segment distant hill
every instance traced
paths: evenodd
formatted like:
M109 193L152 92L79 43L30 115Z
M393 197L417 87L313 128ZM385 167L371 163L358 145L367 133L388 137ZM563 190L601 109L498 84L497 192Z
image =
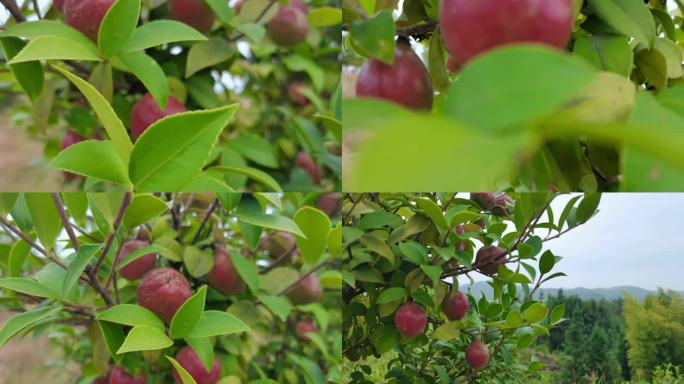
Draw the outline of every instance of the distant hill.
M623 297L626 293L642 301L647 295L656 293L657 292L634 286L616 286L618 287L604 288L563 288L563 291L566 296L576 296L583 300L598 300L603 299L609 301L615 300ZM487 282L477 282L472 285L462 285L460 290L468 292L478 299L484 293L487 298L491 299L493 295L493 291ZM546 288L541 290L545 297L551 296L555 296L559 290L558 288ZM539 292L536 292L534 297L539 299ZM684 292L679 292L683 297Z

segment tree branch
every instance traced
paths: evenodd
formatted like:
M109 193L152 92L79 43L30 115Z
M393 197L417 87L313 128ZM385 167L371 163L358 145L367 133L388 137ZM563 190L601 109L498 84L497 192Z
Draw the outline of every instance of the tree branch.
M15 0L0 0L0 4L2 4L9 12L16 21L20 23L26 21L26 19L21 10L17 4Z
M199 227L195 235L192 240L191 244L195 244L198 240L208 221L213 212L217 207L219 203L219 199L215 199L207 211L204 218Z
M58 193L51 193L52 197L61 219L64 225L64 227L70 239L72 246L77 252L80 246L80 245L64 209L62 201Z
M395 35L405 38L412 37L417 40L423 40L429 38L438 28L438 20L431 20L426 22L418 24L403 28L398 28Z
M108 237L103 248L102 253L99 258L95 266L95 267L91 273L91 277L99 282L97 275L98 272L111 247L111 246L122 221L126 208L130 202L131 198L131 192L125 192L124 196L120 206L117 215L113 224L113 230Z

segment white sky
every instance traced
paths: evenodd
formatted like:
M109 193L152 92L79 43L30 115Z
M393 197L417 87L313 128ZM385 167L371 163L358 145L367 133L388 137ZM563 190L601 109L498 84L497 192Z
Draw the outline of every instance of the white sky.
M544 288L606 288L624 285L633 285L648 289L663 288L684 290L684 237L682 221L684 217L684 194L628 194L603 194L598 214L587 223L575 229L558 239L545 243L545 249L551 249L554 254L565 257L555 268L565 273L569 276L555 279L546 284ZM557 219L570 196L560 196L552 205ZM475 273L471 276L477 280L483 280L482 275ZM545 230L537 233L542 237L547 234Z

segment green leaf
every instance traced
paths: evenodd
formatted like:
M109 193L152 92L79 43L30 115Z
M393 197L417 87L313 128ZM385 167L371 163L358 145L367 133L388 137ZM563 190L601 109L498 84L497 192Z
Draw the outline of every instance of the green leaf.
M87 197L85 193L62 193L62 198L66 205L67 211L70 216L80 225L85 226L86 219L86 215L88 208L88 201Z
M246 158L260 165L271 168L278 168L279 165L276 157L276 153L272 145L264 138L255 134L244 133L229 141L228 146Z
M192 277L197 278L204 276L212 270L215 264L214 255L209 252L201 250L197 247L193 246L187 246L183 252L183 261L185 266Z
M540 303L534 303L529 307L525 310L523 314L526 321L532 323L537 323L541 321L545 318L548 313L548 308L544 304Z
M363 56L377 59L385 63L390 64L394 63L395 53L395 26L392 14L389 10L384 10L379 12L369 19L355 21L348 27L351 34L351 41L355 50Z
M19 196L19 193L9 193L5 192L0 194L0 213L4 216L8 215L12 210L16 203Z
M542 255L539 261L539 270L541 274L545 274L551 271L553 268L555 264L555 257L551 251L547 249Z
M519 311L511 310L508 314L505 321L505 327L508 328L516 328L521 326L524 325L524 322Z
M92 50L88 46L83 45L76 41L54 36L47 36L45 37L39 37L29 42L13 59L9 61L9 64L14 64L39 60L67 60L90 61L102 61L97 52Z
M207 41L201 41L193 44L188 53L185 75L188 78L203 69L219 64L228 60L235 54L236 50L235 45L228 42L225 38L219 37L214 37Z
M166 335L162 329L147 325L139 325L132 328L126 337L123 343L117 351L116 354L121 354L129 352L156 350L160 350L173 345L173 340Z
M446 322L435 329L432 335L432 338L438 340L443 340L447 341L449 340L453 340L459 337L460 333L461 325L459 322Z
M251 330L246 324L236 317L226 312L211 310L203 312L199 323L190 333L187 337L192 338L211 337L251 331Z
M5 322L0 329L0 348L6 344L10 339L18 333L34 324L39 322L61 311L62 307L61 304L56 306L51 306L35 308L26 312L15 315Z
M457 81L453 82L449 90L445 107L447 114L453 118L488 132L498 131L504 128L542 117L570 100L579 90L593 79L592 69L583 62L563 53L545 47L528 45L515 45L490 52L477 58L464 68ZM508 68L505 72L501 70L502 63Z
M176 339L183 338L189 335L192 330L199 324L205 305L207 285L204 285L190 298L180 307L173 317L170 325L170 329L169 333L172 338Z
M145 86L152 95L161 110L166 108L169 97L170 89L167 77L160 65L151 57L143 52L130 52L121 54L118 56L126 66Z
M164 330L165 328L164 324L158 316L149 310L141 306L133 304L119 304L100 312L97 316L97 320L102 321L107 321L113 323L134 327L144 325Z
M90 84L81 78L58 66L53 66L53 68L60 72L72 82L84 95L94 109L124 164L128 165L129 158L133 147L127 132L123 124L105 98Z
M48 250L53 248L56 239L62 229L62 223L60 218L54 201L49 193L27 193L25 196L26 203L32 219L37 234L43 246Z
M183 41L202 41L208 39L204 35L187 25L178 21L168 20L155 20L146 23L136 29L121 51L125 52L140 51L165 44Z
M204 366L206 372L211 372L213 364L214 356L214 347L211 340L208 338L187 338L186 341L190 346L198 355Z
M151 253L155 253L168 252L168 250L162 246L156 244L150 246L136 249L130 253L122 260L116 264L116 270L119 271L127 265L141 257L142 257Z
M436 286L440 281L440 277L442 270L443 269L439 266L431 265L421 265L421 268L425 273L428 277L430 277L433 282L433 285Z
M578 223L583 223L590 219L596 211L600 203L601 197L601 193L589 193L591 194L586 194L578 206L577 211L575 216Z
M282 192L282 189L276 180L268 174L258 169L249 167L237 166L229 166L223 165L209 168L209 170L218 170L222 172L240 174L248 177L262 184L267 187L272 191L277 192Z
M259 284L258 273L256 265L248 260L241 254L234 250L230 250L229 252L232 262L239 274L245 282L249 287L252 292L255 293L259 291Z
M565 311L565 303L561 303L553 308L551 312L550 319L551 326L556 324L561 320L564 315Z
M122 327L118 324L111 323L106 321L97 321L98 327L99 328L106 347L110 355L115 362L120 363L123 359L124 355L117 354L116 352L124 342L125 336Z
M342 9L333 7L327 7L325 6L316 8L310 11L308 15L309 24L314 27L322 28L337 25L342 23Z
M413 199L416 203L416 204L439 228L446 229L447 227L447 222L442 211L441 207L431 200L427 198L417 197Z
M10 251L8 266L9 268L9 275L14 277L15 276L21 276L24 264L32 248L30 244L23 240L18 240L12 247Z
M286 321L289 314L292 309L292 306L288 300L280 296L275 296L259 295L258 298L272 313L279 317L282 321Z
M67 271L63 287L63 291L65 295L73 289L86 267L98 251L102 248L102 244L82 244L78 250L75 257L69 265Z
M176 114L160 120L153 124L138 138L131 154L129 169L129 173L131 180L139 191L153 192L158 190L175 191L187 184L199 173L207 160L220 134L226 126L238 108L237 104L218 109Z
M385 289L379 294L375 304L383 304L392 302L397 301L402 301L406 298L407 294L407 290L402 287L394 287Z
M626 36L614 36L588 35L586 36L578 36L573 47L573 53L578 56L586 60L599 70L611 71L626 77L630 75L633 67L634 53Z
M324 87L325 75L323 71L316 62L309 58L298 54L292 54L285 57L282 60L286 67L293 72L304 72L308 74L315 89L319 91Z
M50 163L51 167L58 169L67 171L84 176L126 185L130 185L130 181L128 177L127 169L112 141L87 140L68 147L58 154ZM96 158L99 160L91 161Z
M173 367L178 374L181 379L182 383L183 384L197 384L195 380L193 378L176 360L169 356L165 356L170 362Z
M9 36L29 38L50 37L59 37L67 40L71 40L81 45L86 47L91 51L97 53L99 49L92 40L77 30L63 22L52 20L38 20L36 21L28 21L16 24L10 27L0 35L1 37Z
M308 206L304 206L297 211L293 217L294 221L302 231L305 237L295 233L297 245L304 260L309 264L316 264L320 259L326 249L328 236L332 226L330 220L326 214L315 208Z
M2 278L0 281L0 287L6 289L22 293L33 296L57 299L59 296L55 294L43 284L36 280L28 278Z
M306 237L306 236L294 221L288 217L272 214L261 213L261 212L244 211L242 212L238 212L235 216L240 220L247 223L264 228L288 232L292 233L296 235Z
M137 0L117 0L108 11L100 25L98 36L98 44L101 52L105 57L110 57L121 51L129 40L137 26L141 7L141 1Z
M628 36L632 37L638 42L648 47L652 47L656 34L655 22L647 6L640 0L593 0L588 3L591 10L608 25L614 29Z
M136 194L126 209L123 219L123 223L126 228L133 228L143 224L157 217L169 209L165 201L151 194Z
M44 74L42 66L39 61L30 61L24 63L9 65L11 72L32 101L36 101L43 91L44 85ZM24 41L15 37L0 38L0 42L5 52L5 57L9 60L13 59L26 45Z
M421 244L417 242L413 241L410 241L399 244L399 248L402 253L406 258L409 261L417 265L427 264L429 261L428 254L428 250Z
M366 233L358 239L368 250L372 251L385 258L392 264L394 264L395 257L393 252L391 248L385 243L376 237L369 233Z

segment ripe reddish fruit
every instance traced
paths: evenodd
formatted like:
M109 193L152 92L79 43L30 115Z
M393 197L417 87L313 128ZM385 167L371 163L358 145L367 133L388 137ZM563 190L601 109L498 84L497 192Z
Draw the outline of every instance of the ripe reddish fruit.
M81 32L95 41L97 41L99 28L104 18L110 7L114 4L115 0L65 0L63 7L64 19L67 24Z
M458 251L465 252L467 249L467 242L466 240L462 240L457 243L456 247ZM462 224L456 226L455 231L456 234L461 235L465 233L465 228Z
M54 0L53 5L58 11L62 12L64 7L65 0Z
M507 263L507 257L498 258L504 254L505 254L505 250L496 246L487 246L479 249L476 256L475 264L482 265L477 269L482 273L490 276L496 274L498 270L498 265Z
M496 193L470 193L470 199L478 204L482 208L488 211L492 209L496 204Z
M110 375L106 375L104 376L100 376L93 380L91 384L109 384L110 382Z
M69 130L65 135L61 143L61 149L63 150L73 145L83 141L88 140L75 131ZM71 181L80 178L81 176L73 173L67 172L63 172L64 176L67 181Z
M469 365L475 370L479 370L483 368L488 365L489 359L489 351L487 345L479 341L474 341L466 348L466 360Z
M300 93L300 89L309 87L308 83L298 82L294 82L289 85L287 90L290 100L296 104L301 106L305 106L309 104L309 100L304 94Z
M287 292L287 296L293 304L308 304L320 300L323 291L318 278L315 274L311 274L300 280L292 289Z
M423 333L427 324L427 315L421 306L412 302L404 304L399 308L395 314L395 325L401 334L410 337L414 337Z
M464 318L469 308L469 302L467 296L463 292L457 291L452 295L445 299L442 304L442 310L445 314L449 320L460 320Z
M266 25L271 40L276 44L282 47L292 47L306 40L310 29L307 14L307 9L305 4L301 1L297 2L292 1L290 5L280 7L276 15Z
M272 232L269 236L263 238L260 247L268 252L269 256L274 259L278 259L279 258L296 246L296 239L292 233L280 231Z
M306 152L302 151L298 153L295 161L295 165L306 171L309 175L312 181L316 185L321 185L321 174L322 172L320 168L310 156Z
M211 371L207 371L198 355L191 347L187 346L178 351L175 358L178 362L193 378L197 384L216 384L220 378L220 365L217 357L214 357L213 364ZM174 368L173 375L177 384L182 384L182 380Z
M182 304L192 296L192 291L189 283L185 277L178 271L170 268L158 268L147 273L143 278L137 290L138 303L156 314L164 321L168 324Z
M340 193L332 192L328 192L330 193L325 193L320 196L316 204L317 208L325 213L331 218L338 214L342 206L342 197Z
M446 66L450 73L454 74L459 72L461 68L460 64L458 62L454 57L450 55L447 60Z
M109 384L145 384L146 380L145 375L142 373L137 376L130 375L121 365L116 365L110 374L109 380Z
M169 0L168 4L169 14L171 18L184 23L202 32L210 31L215 21L215 13L204 0Z
M303 320L297 322L295 329L297 337L301 340L309 343L310 339L307 335L307 333L319 333L319 330L312 322Z
M179 113L186 112L187 110L183 104L173 97L169 97L167 105L165 109L161 110L151 94L149 93L141 98L134 106L131 113L131 130L133 137L137 139L148 127L157 121L167 116Z
M228 252L224 249L219 247L215 251L215 262L214 266L207 276L209 283L215 288L226 295L236 295L244 291L245 287L245 283L236 269Z
M384 99L412 109L431 109L433 100L433 90L431 78L425 66L407 42L399 41L395 49L395 59L393 64L387 64L374 59L368 60L361 69L356 84L356 96Z
M559 48L563 48L569 40L573 29L574 15L573 0L509 0L487 1L457 0L442 0L440 6L440 26L447 49L458 63L462 66L475 57L491 49L504 45L518 43L537 43Z
M492 209L492 213L497 216L508 216L513 213L509 207L515 203L512 198L506 194L503 193L496 197L495 205Z
M156 262L157 254L155 253L151 253L143 256L128 264L119 270L119 274L123 277L129 280L133 280L141 278L148 272L154 268ZM117 263L119 263L125 259L130 253L138 249L148 247L150 242L139 240L131 240L123 244L117 258Z

